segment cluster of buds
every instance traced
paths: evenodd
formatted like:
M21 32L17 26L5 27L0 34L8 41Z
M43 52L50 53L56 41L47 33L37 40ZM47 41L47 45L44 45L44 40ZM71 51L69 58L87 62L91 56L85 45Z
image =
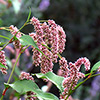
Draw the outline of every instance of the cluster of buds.
M64 90L62 94L60 96L61 100L65 100L68 95L68 92L71 90L73 90L77 83L79 79L84 78L85 77L84 73L81 73L80 70L81 65L84 64L86 72L87 71L90 69L90 64L89 60L85 57L83 58L79 58L75 63L69 62L71 63L67 64L67 60L63 57L59 60L59 65L62 67L60 67L62 72L62 76L64 76L65 77L62 84L64 88Z
M34 25L35 33L31 33L29 34L34 40L35 41L37 42L37 45L41 51L45 54L45 56L38 52L37 49L33 48L33 58L35 66L39 66L39 64L41 68L41 72L43 73L47 73L48 71L52 71L53 66L54 65L52 64L57 62L58 54L58 53L62 53L65 48L66 36L64 31L62 27L58 25L52 20L48 20L47 22L41 23L37 18L33 17L32 18L30 23L33 25Z
M30 74L25 72L21 72L20 76L18 77L22 80L25 79L34 81L34 79Z
M99 73L100 71L100 66L98 69Z
M19 77L22 81L24 79L31 80L34 82L34 79L29 73L23 72L22 71ZM27 92L27 97L25 97L29 100L36 100L36 97L34 97L35 93L31 91Z
M4 66L8 65L6 63L5 55L5 52L4 51L0 51L0 63L4 65ZM3 74L7 74L6 68L0 68L0 69Z
M17 38L20 38L21 37L21 32L19 32L19 30L17 29L17 27L14 27L12 24L9 28L10 28L10 31L12 35L15 35L15 33ZM16 33L17 33L17 34Z
M15 28L12 24L9 28L10 28L10 31L12 35L15 35L16 33L16 37L19 39L21 36L21 32L19 32L19 31L16 26ZM21 48L21 44L19 40L14 40L13 45L14 43L15 48L17 49Z

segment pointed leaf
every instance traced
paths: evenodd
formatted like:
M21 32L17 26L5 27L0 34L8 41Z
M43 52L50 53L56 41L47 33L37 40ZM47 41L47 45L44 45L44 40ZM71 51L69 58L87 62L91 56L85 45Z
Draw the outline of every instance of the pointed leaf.
M31 45L38 49L38 47L34 41L31 36L27 35L22 35L24 36L20 37L19 41L20 41L22 45L26 46L27 45Z
M31 36L27 35L23 35L22 38L21 36L19 40L23 46L30 45L32 45L34 47L43 55L48 59L49 59L38 47L34 41Z
M4 68L8 69L6 65L5 67L1 62L0 64L0 68Z
M8 40L9 40L11 39L2 35L0 35L0 37L4 38Z
M19 93L21 94L25 93L29 91L31 91L37 94L36 95L36 96L42 98L46 100L59 100L56 96L50 93L46 93L39 89L39 88L36 83L35 83L31 80L19 80L17 81L12 84L6 84L5 82L5 87L9 86L15 90Z
M42 91L43 90L38 89L37 92L38 93L34 92L37 94L37 97L39 97L43 99L44 100L59 100L58 97L57 97L51 93L47 93Z
M92 72L96 70L100 67L100 61L99 61L92 67L91 72Z
M53 72L49 72L45 74L41 73L35 74L32 75L35 75L39 78L45 78L49 80L56 85L61 92L63 91L62 84L62 80L63 82L64 78L53 73Z

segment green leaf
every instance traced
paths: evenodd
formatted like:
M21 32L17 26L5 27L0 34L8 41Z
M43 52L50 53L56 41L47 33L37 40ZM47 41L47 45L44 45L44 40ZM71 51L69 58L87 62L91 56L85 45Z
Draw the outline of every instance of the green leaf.
M100 67L100 61L99 61L92 67L91 72L92 72L96 70Z
M59 100L58 97L57 97L54 95L50 93L43 92L42 90L38 89L36 95L37 93L37 97L43 98L45 100Z
M2 35L0 35L0 37L4 38L8 40L11 40L9 38Z
M22 38L21 36L19 40L23 46L30 45L32 45L34 47L43 55L48 59L49 59L38 47L34 41L31 36L27 35L23 35Z
M23 46L30 45L31 45L38 49L38 47L34 41L31 36L27 35L23 35L22 38L21 36L19 40Z
M0 64L0 68L4 68L8 69L6 65L5 67L1 62Z
M58 89L62 92L63 90L62 85L62 81L65 79L62 77L57 75L52 72L49 72L45 74L41 73L35 74L32 75L36 75L39 79L40 78L44 79L45 78L49 80L56 85Z
M5 83L5 87L8 87L6 86L10 87L9 86L12 88L18 92L18 93L23 94L29 91L31 91L37 94L36 95L36 96L42 98L46 100L59 100L56 96L50 93L46 93L39 89L39 88L36 83L35 83L31 80L19 80L13 83L14 84L9 84Z

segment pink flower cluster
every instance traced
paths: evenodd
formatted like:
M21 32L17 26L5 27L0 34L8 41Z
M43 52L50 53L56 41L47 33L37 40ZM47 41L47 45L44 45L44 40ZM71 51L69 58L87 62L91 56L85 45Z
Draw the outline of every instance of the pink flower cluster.
M100 71L100 66L98 69L99 73Z
M15 27L12 25L9 28L10 28L10 31L12 35L15 35L15 33L17 38L20 38L21 37L21 32L19 32L19 30L17 29L17 27ZM20 48L21 47L21 44L19 40L16 40L13 43L14 44L15 48ZM17 33L17 34L16 33Z
M68 77L69 73L69 69L68 66L67 61L63 56L59 61L60 68L62 72L62 76L67 77Z
M21 37L21 32L18 32L20 31L16 28L18 27L15 27L12 25L9 27L12 35L15 35L17 33L16 37L19 38Z
M21 72L20 76L18 77L22 80L25 79L34 81L34 79L30 74L25 72ZM34 98L35 93L31 91L27 92L27 97L25 97L29 100L37 100L35 96Z
M47 73L48 71L52 71L53 66L53 62L55 62L56 64L58 56L57 54L60 53L62 53L65 48L66 36L64 31L62 27L58 25L52 20L48 20L47 22L41 23L37 18L33 17L32 16L31 23L32 24L33 24L35 29L35 33L31 33L29 34L34 40L35 41L36 41L39 48L47 57L46 57L40 53L37 49L33 48L33 58L35 66L39 66L40 64L41 70L42 73ZM50 48L48 50L47 46L48 47ZM46 45L47 47L45 47Z
M35 93L30 91L28 92L27 93L27 98L26 96L27 99L25 100L37 100L37 97L33 96L35 95Z
M21 72L20 76L18 77L22 80L25 79L29 80L33 80L34 82L34 78L31 76L30 75L30 74L25 72Z
M75 64L80 70L80 67L83 63L85 66L86 71L90 70L90 64L89 60L85 57L83 58L79 58L75 63Z
M64 91L60 97L60 98L65 100L65 98L66 98L68 93L70 89L73 90L77 83L79 79L84 78L85 77L84 73L79 72L81 65L84 64L85 65L85 69L87 72L90 68L90 64L89 60L85 57L83 58L79 58L75 63L69 62L71 63L67 64L67 61L63 56L60 61L59 59L59 63L61 67L60 68L62 72L62 75L65 77L62 84L64 88Z
M0 63L4 65L4 66L8 65L6 63L5 55L5 52L4 51L0 51ZM0 69L3 74L7 74L6 68L0 68Z

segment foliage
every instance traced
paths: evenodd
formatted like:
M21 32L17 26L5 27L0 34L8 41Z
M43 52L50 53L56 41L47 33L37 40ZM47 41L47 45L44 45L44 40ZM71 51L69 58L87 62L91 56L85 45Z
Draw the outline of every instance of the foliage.
M14 3L10 2L9 3L9 4L13 4L7 9L5 5L5 7L0 5L1 8L0 13L1 18L0 19L0 26L9 26L10 24L11 23L18 26L19 27L21 27L17 33L13 36L9 33L13 33L13 32L10 27L0 27L0 44L2 47L2 51L3 49L6 51L8 68L8 75L4 77L6 82L4 91L2 92L3 88L2 90L0 89L1 94L0 95L2 94L1 100L4 98L5 100L5 93L11 89L14 95L14 97L20 98L21 96L25 95L26 92L31 91L35 93L33 97L38 97L38 99L43 99L56 100L59 98L54 95L55 94L43 92L39 87L43 86L42 81L36 78L40 78L46 81L45 83L45 85L47 81L47 87L49 83L49 82L53 83L59 90L60 91L56 91L61 95L62 93L63 95L66 90L66 86L67 86L64 82L65 80L65 83L70 84L66 81L67 77L62 75L62 76L57 75L52 72L44 73L40 73L36 70L41 69L37 66L36 69L32 63L32 59L34 63L35 60L30 58L33 53L34 49L36 49L40 53L40 57L46 56L44 58L49 60L49 59L45 52L43 52L41 48L37 46L39 46L36 40L34 40L28 35L24 35L32 32L36 33L35 26L36 25L30 25L30 20L29 18L33 16L33 15L38 17L40 18L42 14L39 10L38 5L39 7L40 0L36 0L28 2L29 1L25 0L21 2L21 6L19 3L19 9L14 6L15 1ZM92 77L100 75L99 73L94 73L98 70L100 70L100 61L98 61L100 57L99 54L99 48L100 50L99 41L99 11L100 9L99 4L99 0L91 1L86 1L88 2L77 0L73 2L73 0L51 0L51 5L50 5L48 10L43 13L45 19L55 19L57 23L61 24L64 28L66 32L67 36L67 42L66 49L62 55L64 55L68 60L74 61L77 57L84 56L88 56L92 63L91 68L92 66L90 73L85 74L85 76L85 79L79 80L77 85L73 88L74 84L73 80L67 94L66 100L67 100L73 92L75 94L76 96L78 92L80 92L80 99L82 100L85 98L81 99L81 96L85 88L84 87L79 90L80 91L76 90L76 89L83 84L83 85L88 83L85 82ZM33 76L37 76L34 81L30 80L19 80L18 76L21 72L22 71L31 72ZM13 46L11 42L16 43L16 41L22 44L20 46L20 51L17 51L16 47ZM28 18L29 19L25 22L24 18L27 18L27 13L30 11L25 9L29 7L29 5L32 11L32 15L29 14ZM46 47L50 53L52 51L51 46L52 45L46 45L41 42L42 46ZM2 70L6 70L7 67L0 63L0 68L2 72ZM76 63L78 60L75 63L69 63L65 66L71 67L71 64L75 67L73 64L74 64L78 67ZM63 57L58 53L57 55L62 62L63 62ZM16 34L20 34L18 33L21 32L21 36L19 39ZM57 70L59 68L58 65L53 68ZM64 70L64 68L60 64L60 69ZM47 20L39 20L43 23L44 21L49 22ZM71 71L70 70L68 78L69 77L71 77ZM80 58L79 61L85 59L86 58ZM85 61L84 60L82 64L86 65ZM18 95L16 97L15 95L17 91ZM78 72L74 69L73 68L72 72L74 71ZM33 86L37 86L34 90ZM58 8L58 10L53 10L51 9L55 9ZM1 83L3 83L2 80L4 81L2 77ZM35 71L39 73L34 74ZM13 50L9 52L10 49L12 49ZM28 50L30 52L27 52L27 48ZM55 93L54 89L50 88L54 91ZM74 92L75 91L76 91L76 95ZM7 48L10 46L11 48ZM98 62L95 64L93 63ZM84 91L88 92L87 90ZM9 93L11 96L10 91ZM82 78L84 74L80 74L83 75ZM69 81L71 81L70 78ZM14 13L16 14L11 14ZM13 77L11 76L14 75ZM13 91L15 90L16 92Z
M41 53L40 57L42 57L41 60L41 65L43 61L43 63L45 63L43 59L45 59L46 63L47 64L49 60L50 61L54 62L55 61L51 59L56 56L49 57L52 55L48 55L49 53L54 55L54 54L58 56L60 58L59 63L61 72L61 76L56 75L53 73L49 71L53 69L51 68L50 70L50 65L48 70L48 65L45 65L45 64L41 66L41 73L37 74L32 74L35 75L39 78L44 78L47 82L48 80L55 84L56 86L60 91L60 99L64 99L66 100L70 98L70 96L76 89L90 78L96 76L100 75L100 74L94 74L94 72L92 71L98 70L100 68L100 64L99 62L94 65L89 74L85 75L83 73L79 72L80 67L83 63L85 65L85 69L86 71L90 69L90 64L89 60L85 57L84 58L80 58L74 63L70 62L68 65L66 59L60 55L64 49L65 48L60 48L61 44L60 46L60 41L58 41L55 43L59 43L58 45L58 49L55 47L52 48L53 45L53 42L52 42L51 47L48 47L49 41L46 45L45 42L47 42L49 38L45 38L46 34L44 29L44 33L42 34L44 27L47 25L51 30L50 32L56 36L55 34L57 34L57 36L59 39L63 39L61 41L64 41L65 36L66 37L62 27L61 27L51 20L48 20L48 25L44 23L45 24L40 23L38 19L34 17L33 16L31 20L29 20L30 16L30 12L27 20L23 26L18 30L16 26L15 28L12 24L9 28L3 27L0 28L5 30L10 31L13 36L6 44L2 47L0 52L1 54L0 59L1 57L1 71L3 74L7 74L6 70L7 70L5 57L3 49L7 47L8 44L13 42L16 51L16 53L18 49L17 57L14 63L8 80L6 84L5 82L5 89L3 90L1 100L2 100L5 95L6 91L11 87L12 88L21 95L21 94L28 93L32 93L34 97L33 97L30 95L26 98L35 98L37 97L39 99L41 98L47 100L45 99L54 100L60 100L56 96L50 93L46 93L39 89L39 88L34 81L33 77L28 73L24 72L21 73L19 77L20 79L20 81L17 77L17 79L18 80L11 84L9 84L13 75L14 72L17 64L22 53L31 45L33 48L34 54L33 52L34 59L33 57L34 63L36 59L36 67L39 60L38 55L35 55L35 52ZM26 34L20 32L20 30L28 23L33 24L35 28L36 33L32 33L28 35L24 35ZM87 76L89 76L84 80L82 81L77 84L78 80L86 76ZM55 50L59 50L56 52L55 54ZM15 72L18 74L19 74L20 70L19 72ZM39 26L42 24L43 27ZM46 69L42 69L44 66L45 68ZM55 39L53 36L52 34L53 39ZM54 32L54 28L56 29ZM1 37L5 37L1 35ZM43 51L46 50L45 52ZM47 51L47 56L46 54ZM26 79L28 80L23 80ZM10 46L9 48L11 48ZM47 66L47 70L46 68ZM11 52L11 49L10 50Z
M54 73L50 72L49 72L45 74L41 73L35 74L32 75L36 75L38 78L47 79L49 80L57 86L61 92L63 91L62 82L64 79L63 77L55 75ZM53 77L52 78L52 76L53 76Z

